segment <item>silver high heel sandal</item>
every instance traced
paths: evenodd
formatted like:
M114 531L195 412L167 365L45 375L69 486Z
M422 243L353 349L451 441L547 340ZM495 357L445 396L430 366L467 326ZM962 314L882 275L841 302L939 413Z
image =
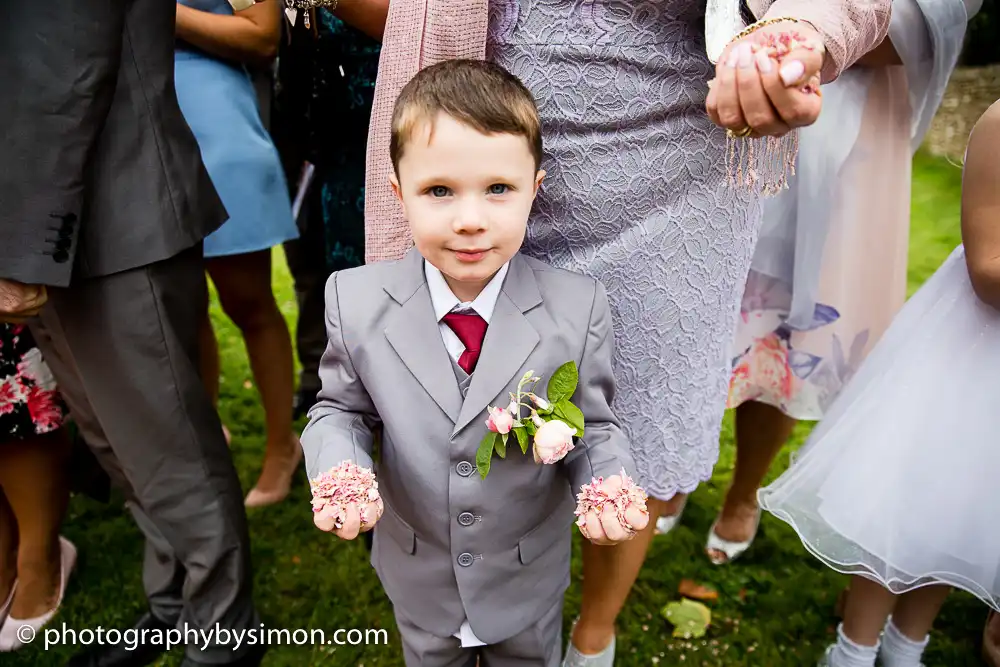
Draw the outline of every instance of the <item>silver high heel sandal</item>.
M705 547L706 553L713 564L720 565L731 563L744 554L754 542L758 532L762 514L762 509L758 505L753 531L749 540L742 542L733 542L725 540L718 536L715 531L718 521L712 524ZM721 552L725 557L720 557L712 552Z
M660 536L669 534L680 522L685 510L688 500L690 496L686 496L676 514L669 516L662 516L657 519L655 526L654 534Z

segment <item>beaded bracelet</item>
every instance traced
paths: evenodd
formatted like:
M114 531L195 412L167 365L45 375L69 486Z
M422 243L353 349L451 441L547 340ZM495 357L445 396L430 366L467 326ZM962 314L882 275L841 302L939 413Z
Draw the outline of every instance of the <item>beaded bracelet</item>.
M319 8L324 8L331 12L335 10L338 4L339 0L285 0L286 7L295 10L307 10Z
M735 36L729 43L732 44L741 40L753 34L761 28L785 22L789 22L797 24L802 23L815 30L817 29L809 22L791 17L773 17L758 21L750 25ZM821 41L817 43L811 42L795 42L795 46L817 51L823 56L825 53L825 45Z

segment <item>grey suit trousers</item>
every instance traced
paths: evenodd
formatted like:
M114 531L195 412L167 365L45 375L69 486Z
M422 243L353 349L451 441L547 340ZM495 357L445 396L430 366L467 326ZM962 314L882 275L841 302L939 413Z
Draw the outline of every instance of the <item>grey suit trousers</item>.
M543 615L537 623L514 636L499 643L485 646L462 648L459 638L436 636L421 629L397 612L396 621L402 640L405 663L407 667L476 667L478 657L480 667L559 667L562 653L562 616L564 600L560 595L550 610Z
M144 582L152 613L163 621L212 632L216 625L237 632L260 624L252 603L249 537L240 484L221 430L221 425L198 373L198 325L205 292L201 244L162 262L108 276L77 281L69 288L50 288L50 299L35 330L41 350L84 437L114 482L124 490L129 506L146 539ZM187 646L187 655L203 663L226 663L240 656L231 646Z

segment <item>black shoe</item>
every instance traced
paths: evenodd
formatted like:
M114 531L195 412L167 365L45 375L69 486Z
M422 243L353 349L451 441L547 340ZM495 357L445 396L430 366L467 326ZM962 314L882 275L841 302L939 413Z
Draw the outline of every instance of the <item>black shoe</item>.
M67 662L67 667L144 667L152 663L165 652L165 641L155 643L138 643L133 650L127 650L134 644L122 642L116 645L110 644L97 646L90 650L75 655ZM165 622L146 612L133 627L136 636L140 638L145 634L159 630L161 637L165 637L165 633L176 628L176 624Z
M212 663L216 667L259 667L268 648L266 644L257 644L250 647L248 651L235 661L224 663ZM201 663L189 657L185 657L180 667L210 667L209 663Z

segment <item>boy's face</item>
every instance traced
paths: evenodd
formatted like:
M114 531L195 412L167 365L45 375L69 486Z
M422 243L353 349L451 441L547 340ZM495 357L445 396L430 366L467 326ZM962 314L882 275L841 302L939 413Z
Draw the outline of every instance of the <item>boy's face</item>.
M398 167L398 178L392 177L393 189L401 201L417 248L423 257L441 271L456 297L464 302L474 300L494 275L519 249L523 240L531 206L545 172L537 171L528 142L524 137L510 134L485 135L443 113L435 119L432 135L429 122L417 128L405 146Z

